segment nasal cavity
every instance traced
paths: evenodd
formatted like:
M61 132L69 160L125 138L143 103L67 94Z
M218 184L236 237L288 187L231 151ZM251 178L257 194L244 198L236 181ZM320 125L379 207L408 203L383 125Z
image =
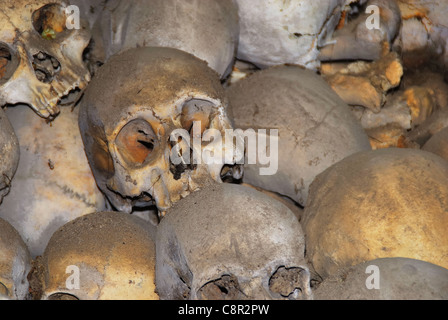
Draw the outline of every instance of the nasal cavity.
M50 83L59 72L60 72L61 66L60 62L55 58L43 52L39 52L33 56L33 66L36 76L38 80L44 83Z
M220 174L221 180L226 183L238 183L242 181L244 171L243 166L244 165L239 164L227 165L227 164L223 166L223 167Z

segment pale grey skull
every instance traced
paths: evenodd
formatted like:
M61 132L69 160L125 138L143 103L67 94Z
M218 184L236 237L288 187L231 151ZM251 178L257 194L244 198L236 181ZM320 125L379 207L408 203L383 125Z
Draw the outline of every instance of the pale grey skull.
M209 0L205 1L199 0L188 1L180 0L112 0L107 3L98 24L102 34L102 43L106 60L112 55L126 50L130 48L156 46L176 48L190 53L203 60L223 78L230 73L232 67L238 44L239 31L238 12L233 0Z
M72 25L66 21L71 16L66 14L69 3L58 0L2 0L0 4L1 8L0 15L0 105L23 103L29 105L41 116L46 118L56 116L59 111L58 102L73 91L84 89L90 80L90 75L83 62L83 53L90 40L90 32L84 25Z
M0 218L0 301L4 298L16 300L22 300L27 297L29 285L27 278L27 276L31 268L31 257L27 247L16 229L8 222Z
M1 205L4 196L9 193L11 182L16 171L18 166L20 154L18 140L13 128L2 108L0 108L0 179L0 203Z
M166 214L159 225L156 238L156 286L161 299L211 300L230 299L234 300L273 299L310 299L311 295L309 270L304 259L304 236L297 218L286 206L274 199L251 188L235 184L218 184L214 183L176 203Z
M104 192L114 207L121 211L130 212L136 207L146 207L154 203L162 214L174 203L200 187L210 179L221 182L221 172L224 167L232 166L236 161L219 161L208 164L204 161L190 161L191 157L185 157L187 150L194 149L190 154L200 154L205 150L221 152L224 157L227 151L234 151L222 148L222 144L214 142L193 144L183 149L182 162L176 163L172 161L172 156L178 149L177 136L173 142L173 133L182 132L188 137L182 139L183 144L189 142L192 135L200 136L208 130L224 135L225 129L230 129L231 125L226 113L227 104L219 76L202 61L190 54L179 50L170 48L153 47L132 49L114 56L99 69L97 74L88 88L81 103L79 122L87 156L100 189ZM241 178L241 168L235 167L235 178ZM234 152L235 159L239 156Z
M278 162L273 155L275 146L275 140L266 148L271 150L269 168L260 158L256 161L250 159L252 152L249 144L247 150L248 158L245 164L244 182L289 197L303 206L306 202L309 186L317 175L333 164L354 153L371 149L367 135L352 114L349 108L321 77L314 72L295 66L278 66L260 71L230 86L228 90L229 106L229 114L237 127L246 131L252 128L270 128L270 139L274 128L278 130ZM265 139L259 130L258 134L258 156L261 151L260 142ZM261 173L262 168L272 169L272 175ZM273 170L277 161L278 170Z
M236 0L239 9L240 25L240 36L237 57L242 60L251 62L260 67L266 67L288 63L293 64L298 64L310 69L317 69L320 64L318 57L320 48L328 44L335 29L341 18L342 12L349 10L348 4L355 0L329 0L325 1L305 0L290 0L286 1L274 0L259 0L255 6L253 0Z

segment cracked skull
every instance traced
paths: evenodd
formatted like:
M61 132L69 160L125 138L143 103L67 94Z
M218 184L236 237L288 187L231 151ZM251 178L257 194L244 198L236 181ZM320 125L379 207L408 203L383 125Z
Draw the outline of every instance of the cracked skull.
M208 63L210 67L216 71L224 78L228 75L232 67L238 41L239 29L237 8L234 1L210 0L206 1L196 0L192 1L176 0L114 0L107 2L100 21L106 58L131 48L140 47L159 46L176 48L192 54Z
M208 143L201 143L186 147L192 135L200 136L207 130L211 130L215 133L222 133L231 126L226 114L226 102L218 75L201 60L185 52L170 48L153 47L133 49L114 56L102 67L88 88L81 104L79 122L87 155L98 185L116 209L130 213L134 207L146 207L154 203L161 212L165 212L172 204L200 187L209 179L221 182L221 171L227 176L233 174L236 179L241 178L241 168L237 166L227 165L219 161L209 164L199 161L192 161L186 154L202 154L204 150L223 152L222 144L215 144L215 139ZM173 141L173 133L177 130L186 134L181 141ZM171 161L173 153L183 153L178 163Z
M371 149L367 135L350 112L349 108L328 85L324 80L312 71L295 66L277 66L260 71L244 79L229 87L227 94L229 99L229 116L234 120L236 128L278 128L278 171L273 175L259 175L260 168L264 166L259 159L256 164L247 161L244 170L244 182L289 197L303 206L306 202L309 186L315 177L331 165L356 152Z
M90 80L90 75L82 60L83 53L90 39L90 32L82 26L78 29L71 29L67 27L66 3L55 0L24 0L18 1L2 0L0 12L0 105L23 103L29 105L41 116L46 118L56 116L59 111L58 102L72 91L84 89Z
M338 23L345 8L345 5L354 1L348 0L315 1L311 0L290 0L286 1L274 0L263 0L255 7L252 0L237 0L240 20L240 34L238 52L238 59L249 61L260 67L265 67L287 63L298 64L314 70L320 65L318 59L319 49L324 46L330 40L334 30Z
M300 225L294 214L280 202L251 188L235 184L213 184L194 193L175 204L166 214L159 225L156 238L156 286L161 299L211 300L284 299L302 300L311 298L310 275L304 257L304 236Z

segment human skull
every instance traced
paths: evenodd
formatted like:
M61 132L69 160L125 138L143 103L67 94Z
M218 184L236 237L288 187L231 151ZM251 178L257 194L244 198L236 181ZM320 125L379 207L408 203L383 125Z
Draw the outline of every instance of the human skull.
M8 220L23 237L32 256L35 257L42 254L52 234L65 223L82 215L106 209L106 199L98 188L86 157L78 125L78 117L79 107L72 110L68 107L62 107L59 115L50 123L38 116L27 105L18 105L7 108L6 113L16 133L20 147L20 160L8 195L4 199L0 209L0 217Z
M395 258L383 258L365 262L358 265L338 270L337 273L324 280L313 292L315 300L448 300L448 270L430 263L413 259L393 257Z
M44 273L44 279L42 299L57 300L71 299L88 300L125 300L129 299L138 300L155 300L159 298L155 291L154 273L155 261L154 228L138 217L117 212L101 212L87 215L71 221L54 233L42 257L41 262Z
M343 102L322 78L312 71L293 66L278 66L263 70L237 82L228 88L229 108L229 115L234 122L235 127L244 130L255 128L267 128L273 129L278 129L278 171L271 174L262 175L260 169L265 166L258 161L253 165L248 159L244 167L244 182L271 191L287 196L302 205L306 202L309 187L315 176L336 162L356 152L371 149L367 135L352 114L347 104ZM264 137L257 131L259 143ZM271 152L271 163L275 160ZM269 164L274 168L275 164Z
M357 153L337 163L316 177L311 186L308 201L305 207L302 223L306 235L307 257L318 274L324 278L342 268L358 264L364 261L390 257L401 257L421 260L448 268L448 237L446 231L448 227L448 162L435 155L421 150L388 148L379 150Z
M0 108L0 153L1 157L0 164L0 204L1 204L5 195L9 193L13 177L17 169L20 155L19 144L17 137L12 126L4 112L2 108Z
M114 0L107 3L100 20L106 59L115 54L133 48L155 46L176 48L192 54L208 63L210 68L214 69L223 78L230 73L238 45L239 29L237 8L233 0L209 0L205 1L197 0L192 1L176 0Z
M287 1L273 0L267 0L259 1L255 7L252 0L236 0L239 9L240 25L240 36L237 57L242 60L252 62L261 68L288 63L301 65L311 69L316 69L319 65L318 56L320 47L325 46L326 42L330 40L334 30L340 20L342 11L345 10L345 5L353 1L347 0L315 1L311 0L291 0Z
M156 241L156 286L161 299L211 300L220 299L311 299L311 293L308 268L304 259L304 238L300 224L294 214L283 204L262 193L250 188L235 184L220 184L214 183L198 191L194 192L174 205L165 215L158 227Z
M0 301L4 297L11 299L24 300L28 293L29 284L27 278L28 273L31 268L31 257L27 247L19 234L9 222L0 218Z
M218 75L202 61L187 53L171 48L152 47L132 49L112 57L107 63L103 65L87 90L81 104L79 123L87 155L97 182L100 188L106 195L116 209L130 213L134 207L145 207L155 203L160 212L164 212L174 203L200 187L209 179L221 182L221 170L233 164L223 144L215 141L203 145L194 143L183 149L182 162L178 163L171 161L174 153L179 152L178 145L190 143L190 133L199 139L206 129L224 136L225 129L232 128L226 114L226 101ZM217 154L216 162L208 164L204 161L191 161L186 155L190 147L194 150L190 154L202 155L205 149ZM175 132L185 132L187 137L177 144L172 139ZM241 168L235 167L234 178L241 178ZM239 156L236 152L231 151L236 160ZM217 159L219 154L223 155L223 159Z
M0 105L23 103L29 105L41 116L46 118L56 116L59 111L58 102L72 91L84 89L90 80L90 75L82 60L83 52L90 40L90 32L82 25L79 30L67 28L65 9L68 3L57 0L2 0L0 15Z

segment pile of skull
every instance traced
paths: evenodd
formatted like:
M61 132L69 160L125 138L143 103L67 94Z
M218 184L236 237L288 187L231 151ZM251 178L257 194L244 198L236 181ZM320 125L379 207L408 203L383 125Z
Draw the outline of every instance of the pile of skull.
M0 299L448 299L448 85L443 72L448 66L448 27L442 23L448 12L448 3L423 0L292 0L288 1L218 0L71 0L0 0ZM221 161L198 161L194 156L209 154ZM228 139L228 132L240 132ZM236 147L242 140L246 149Z

